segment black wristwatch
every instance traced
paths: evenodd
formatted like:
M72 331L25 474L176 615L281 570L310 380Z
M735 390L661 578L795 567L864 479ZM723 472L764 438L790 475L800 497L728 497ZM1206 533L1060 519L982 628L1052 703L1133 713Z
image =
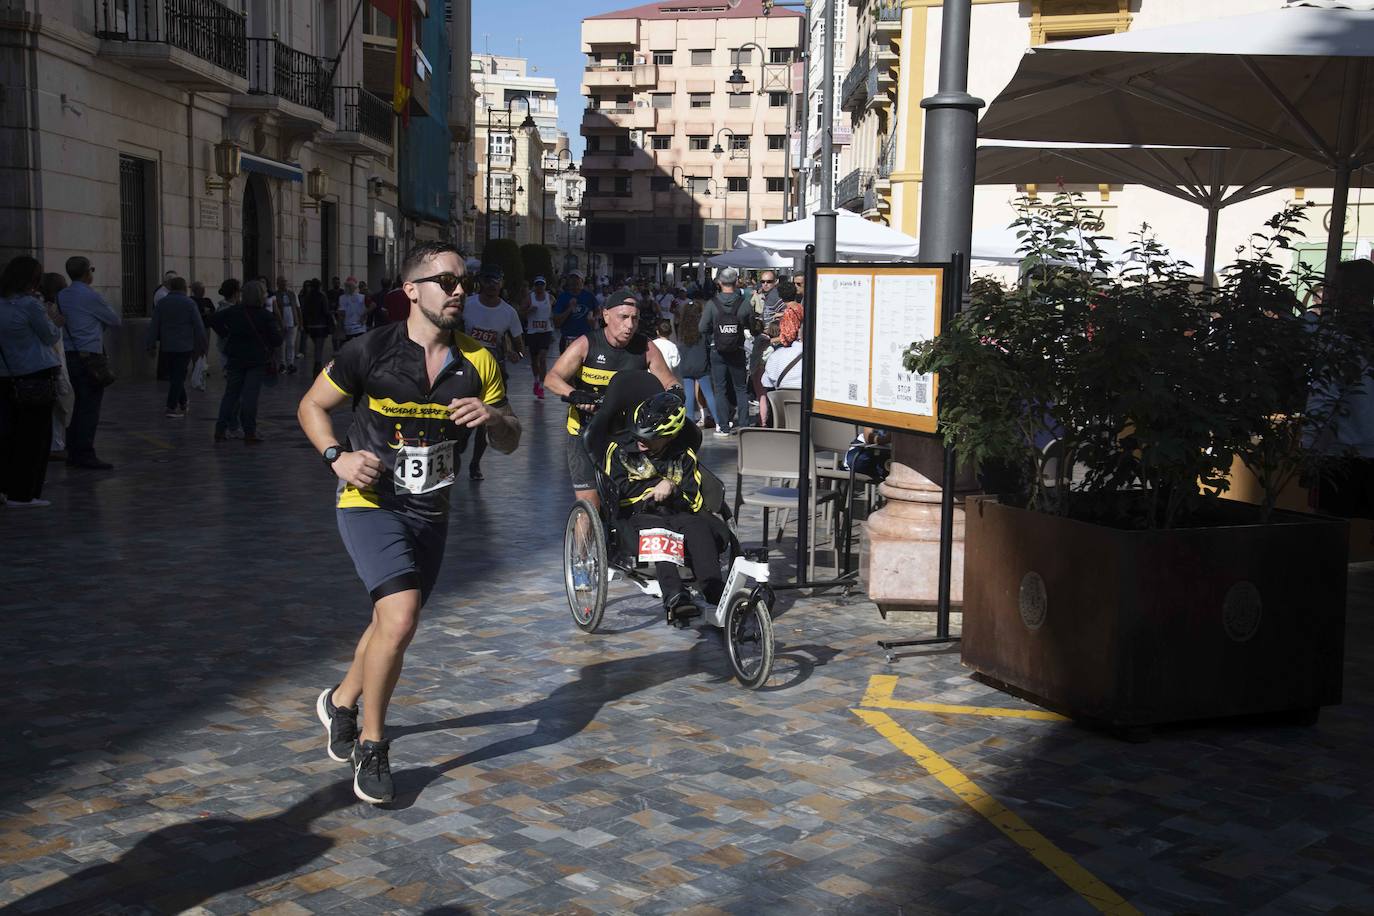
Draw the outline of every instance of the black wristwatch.
M339 445L333 445L328 447L323 451L322 456L324 463L332 468L333 463L346 451Z

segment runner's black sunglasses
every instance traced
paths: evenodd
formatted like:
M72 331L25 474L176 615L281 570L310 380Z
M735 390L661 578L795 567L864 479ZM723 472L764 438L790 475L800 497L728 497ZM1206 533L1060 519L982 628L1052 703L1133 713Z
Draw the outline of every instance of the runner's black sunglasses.
M451 272L446 272L428 277L415 279L408 282L416 284L431 282L436 283L447 294L451 295L458 289L462 281L462 277Z

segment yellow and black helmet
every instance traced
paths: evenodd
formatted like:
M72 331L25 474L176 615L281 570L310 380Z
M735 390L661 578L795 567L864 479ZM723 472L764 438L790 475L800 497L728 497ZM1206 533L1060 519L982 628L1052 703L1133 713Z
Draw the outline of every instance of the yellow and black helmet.
M663 391L650 397L635 408L631 428L632 436L641 441L647 441L658 438L675 436L684 428L686 420L685 404L681 395L674 391Z

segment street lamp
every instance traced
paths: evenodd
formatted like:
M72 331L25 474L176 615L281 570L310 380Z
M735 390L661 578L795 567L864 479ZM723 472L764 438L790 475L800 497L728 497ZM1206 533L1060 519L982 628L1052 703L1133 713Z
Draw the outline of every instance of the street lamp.
M752 154L752 145L750 136L745 136L742 146L745 152L746 166L745 192L746 196L746 231L752 231L751 210ZM720 134L728 134L730 138L730 146L731 158L735 158L735 154L741 147L740 138L734 131L727 127L723 127L716 133L716 143L712 150L713 155L718 159L727 151L720 144ZM728 191L728 176L726 182L726 191Z
M566 147L553 154L546 154L544 158L544 169L551 172L556 176L569 173L577 174L577 166L572 160L572 151ZM545 243L545 227L547 186L545 187L540 199L540 244ZM567 166L561 166L563 156L567 156Z
M526 109L526 116L518 128L528 134L538 128L532 116L530 98L523 96L517 96L508 100L504 108L487 107L486 171L485 191L484 245L491 240L491 210L492 172L491 168L493 127L504 130L507 135L511 137L511 172L515 163L514 134L510 127L513 117L512 106L517 102L524 102ZM501 118L493 123L493 115L501 112L505 115L503 124Z
M214 160L216 179L206 176L205 185L207 194L215 190L223 190L227 197L233 179L239 176L241 169L241 148L234 140L225 139L214 146Z
M494 211L502 216L513 216L515 210L516 196L526 190L517 178L509 196L503 193L498 194L494 201L495 205ZM490 241L489 227L490 215L493 211L493 202L488 200L488 234L487 241ZM497 237L505 237L505 222L503 218L498 225L500 230ZM511 225L515 226L515 221L511 220Z
M311 200L302 202L302 209L308 209L318 212L321 201L328 195L328 174L317 166L311 169L306 176L306 193Z
M793 107L795 103L792 93L792 65L790 61L782 65L786 74L785 81L779 82L775 79L772 85L781 87L787 98L785 113L784 180L784 214L791 201L792 194L793 172L791 148ZM764 58L765 50L755 42L747 42L734 50L734 69L726 81L728 95L742 95L746 93L748 81L740 65L739 54L746 49L757 49L760 55L758 88L754 94L762 97L770 88L767 72L768 63ZM805 33L802 38L804 43L810 39Z

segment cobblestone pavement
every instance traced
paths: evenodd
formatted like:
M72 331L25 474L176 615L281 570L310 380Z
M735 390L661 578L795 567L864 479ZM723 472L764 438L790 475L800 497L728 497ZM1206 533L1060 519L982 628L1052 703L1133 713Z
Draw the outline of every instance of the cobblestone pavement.
M558 405L533 403L519 366L514 401L528 428L517 456L489 455L484 484L459 479L446 569L409 656L392 712L398 802L378 809L354 801L344 767L328 760L312 707L316 692L338 680L369 609L334 529L329 478L293 424L299 376L264 394L265 446L211 445L213 397L195 394L188 421L164 420L153 384L122 382L110 390L99 450L119 468L108 475L52 467L49 510L0 514L5 739L0 749L0 905L19 913L467 913L1093 913L1374 912L1373 569L1353 571L1346 705L1326 710L1316 728L1233 724L1170 730L1139 746L1081 729L971 680L949 648L887 664L873 640L912 629L883 623L866 601L783 595L778 610L779 666L767 690L749 693L733 682L717 635L662 626L655 603L616 585L603 634L586 637L572 626L561 591L559 545L568 503ZM708 439L708 459L723 470L733 461L731 446ZM971 715L950 706L994 707L995 715Z

